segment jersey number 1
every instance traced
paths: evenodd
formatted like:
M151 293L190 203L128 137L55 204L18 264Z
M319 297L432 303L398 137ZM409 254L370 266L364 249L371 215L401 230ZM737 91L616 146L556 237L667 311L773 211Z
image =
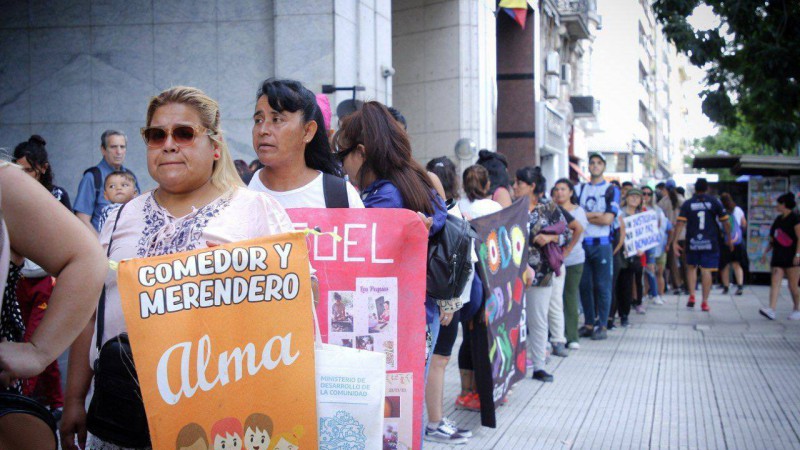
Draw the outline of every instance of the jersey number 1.
M698 211L697 213L699 221L699 230L704 230L705 226L705 211Z

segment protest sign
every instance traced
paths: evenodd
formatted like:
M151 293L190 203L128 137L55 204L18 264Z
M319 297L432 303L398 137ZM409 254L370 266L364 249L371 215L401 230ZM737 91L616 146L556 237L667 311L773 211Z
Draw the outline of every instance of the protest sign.
M317 448L317 420L315 396L315 371L311 289L307 246L304 233L295 232L197 250L149 258L121 261L118 271L120 294L154 449L186 448L205 438L209 448L251 449L249 437L285 448L290 444L305 448Z
M631 257L657 246L660 242L660 235L658 223L658 216L655 211L647 211L623 218L625 226L625 253L626 257Z
M526 376L526 326L524 284L521 278L527 267L528 255L528 200L518 200L509 207L493 214L470 221L479 237L475 244L479 259L479 273L484 285L484 305L471 322L471 329L473 361L481 408L481 421L483 426L496 427L495 406L504 399L512 385Z
M427 244L427 231L415 212L402 209L288 209L288 214L298 229L317 228L323 233L333 233L342 239L338 241L328 234L309 235L309 257L319 279L320 299L317 309L323 342L385 353L387 375L383 438L385 448L421 449L425 351L425 295Z

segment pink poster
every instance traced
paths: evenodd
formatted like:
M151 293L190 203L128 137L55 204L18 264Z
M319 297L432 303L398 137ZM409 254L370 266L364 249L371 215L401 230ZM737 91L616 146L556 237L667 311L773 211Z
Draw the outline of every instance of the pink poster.
M425 279L427 251L427 231L415 213L404 209L292 209L287 211L298 229L317 228L323 235L308 235L309 258L319 280L320 300L317 309L323 342L378 352L386 354L387 396L385 422L391 426L384 431L384 449L420 449L424 387L425 341ZM342 239L338 240L325 233L333 233Z

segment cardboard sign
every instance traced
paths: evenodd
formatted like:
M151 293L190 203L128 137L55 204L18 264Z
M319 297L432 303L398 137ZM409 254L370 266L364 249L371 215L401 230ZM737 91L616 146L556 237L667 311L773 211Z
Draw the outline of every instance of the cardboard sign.
M342 238L338 242L330 235L309 235L309 255L319 281L321 299L317 308L323 342L384 353L386 357L387 383L383 434L384 448L421 448L426 328L425 321L425 288L428 233L415 212L403 209L289 209L288 214L298 229L317 228L323 233L332 232Z
M660 244L660 234L658 222L658 216L655 211L646 211L634 215L623 218L625 226L625 242L624 244L626 257L631 257L657 246Z
M526 376L526 325L524 284L521 277L528 265L528 219L527 201L518 200L508 207L496 213L475 219L470 222L480 238L475 243L479 259L479 273L484 285L484 305L472 321L473 361L481 408L481 421L483 426L496 427L495 409L498 402L504 399L512 385Z
M119 268L119 288L154 449L204 448L201 441L208 442L207 449L250 450L272 448L317 448L317 420L315 396L314 341L310 276L305 234L294 232L192 251L149 258L121 261Z

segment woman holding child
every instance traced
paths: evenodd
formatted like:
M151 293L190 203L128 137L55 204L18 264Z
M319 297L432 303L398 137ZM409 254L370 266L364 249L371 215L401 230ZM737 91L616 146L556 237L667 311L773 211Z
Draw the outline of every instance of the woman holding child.
M173 87L151 99L142 133L147 149L148 172L159 186L123 206L110 216L100 234L100 239L110 260L162 255L291 231L292 227L283 207L269 195L245 189L237 172L221 131L219 105L202 91L189 87ZM141 402L137 396L135 379L128 380L127 389L113 388L114 392L104 392L105 377L133 377L124 373L131 370L130 362L117 362L117 367L94 374L93 368L99 356L102 367L107 346L124 353L127 340L115 273L110 271L105 284L105 300L98 309L101 313L96 323L103 332L96 335L94 321L87 325L71 349L64 418L61 429L62 444L65 449L74 449L75 437L85 440L87 424L91 435L89 448L113 449L122 447L149 448L149 434ZM94 375L95 392L88 416L83 403Z

